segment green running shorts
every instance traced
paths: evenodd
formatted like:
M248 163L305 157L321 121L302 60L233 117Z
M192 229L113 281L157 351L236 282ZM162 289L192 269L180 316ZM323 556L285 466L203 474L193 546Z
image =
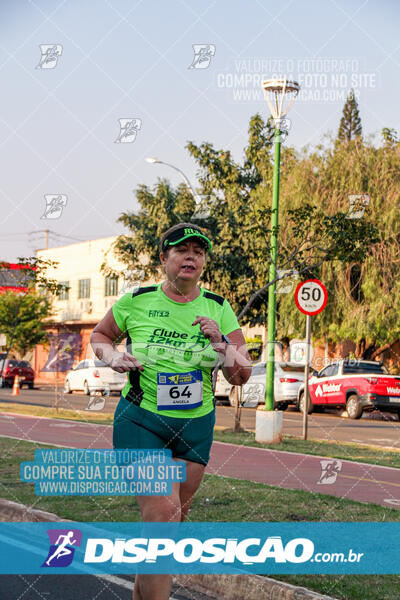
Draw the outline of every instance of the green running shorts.
M173 457L205 465L209 462L210 451L213 439L213 431L215 423L215 409L203 416L194 418L176 418L155 413L147 410L127 400L121 395L114 417L113 440L113 445L115 449L133 448L138 449L171 449Z

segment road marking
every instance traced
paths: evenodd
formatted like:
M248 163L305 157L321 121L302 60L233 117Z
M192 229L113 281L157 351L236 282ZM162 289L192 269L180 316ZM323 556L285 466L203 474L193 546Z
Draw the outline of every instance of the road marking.
M393 486L400 487L400 483L396 483L392 482L384 481L373 479L361 477L346 475L340 473L339 477L341 478L342 477L346 478L355 479L359 481L365 481L387 485L391 485Z
M383 501L390 504L397 506L400 506L400 499L384 499Z

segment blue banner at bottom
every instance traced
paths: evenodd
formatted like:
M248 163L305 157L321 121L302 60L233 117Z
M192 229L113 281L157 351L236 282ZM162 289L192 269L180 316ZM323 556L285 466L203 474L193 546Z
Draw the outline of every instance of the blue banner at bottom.
M65 522L53 523L14 523L0 523L1 560L0 574L129 574L142 573L197 574L241 574L400 574L400 523L286 523L251 522L231 523L218 522L208 523L90 523Z

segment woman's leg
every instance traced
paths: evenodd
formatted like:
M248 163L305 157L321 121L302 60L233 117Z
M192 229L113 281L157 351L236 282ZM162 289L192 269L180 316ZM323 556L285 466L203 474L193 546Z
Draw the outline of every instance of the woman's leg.
M186 517L195 493L199 487L204 474L205 466L199 463L188 461L186 461L186 481L181 483L180 482L179 493L181 509L181 521L183 521Z
M136 498L141 511L142 520L145 522L179 522L181 519L181 510L179 492L179 483L172 483L173 489L171 496L139 496ZM135 582L133 594L133 600L168 600L170 595L172 580L172 575L158 575L140 574L135 577Z
M200 485L203 475L205 467L197 463L186 461L186 481L181 483L173 483L173 490L171 496L139 496L137 499L141 512L143 522L179 522L185 519L194 495ZM172 575L154 575L140 574L135 577L135 583L133 595L133 600L168 600L170 595L172 583Z

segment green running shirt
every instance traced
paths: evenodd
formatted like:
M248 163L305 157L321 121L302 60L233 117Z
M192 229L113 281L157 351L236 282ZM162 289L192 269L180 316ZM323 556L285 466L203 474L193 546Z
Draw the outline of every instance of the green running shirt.
M217 322L222 334L226 335L240 328L238 321L230 305L226 299L203 288L199 296L192 301L181 303L168 298L159 284L140 288L121 297L111 308L118 327L127 334L127 351L140 361L144 368L143 372L136 370L130 372L128 381L122 392L123 396L149 411L167 416L187 418L204 416L213 410L213 398L211 372L218 360L218 356L207 339L202 335L199 324L191 326L198 316L211 318ZM195 397L200 405L188 409L185 404L195 403ZM180 402L183 404L167 408L170 402ZM202 379L202 398L198 388ZM185 382L193 381L194 385L185 386ZM160 409L157 405L157 393L159 400ZM174 388L174 382L181 384ZM195 374L184 376L186 372Z

